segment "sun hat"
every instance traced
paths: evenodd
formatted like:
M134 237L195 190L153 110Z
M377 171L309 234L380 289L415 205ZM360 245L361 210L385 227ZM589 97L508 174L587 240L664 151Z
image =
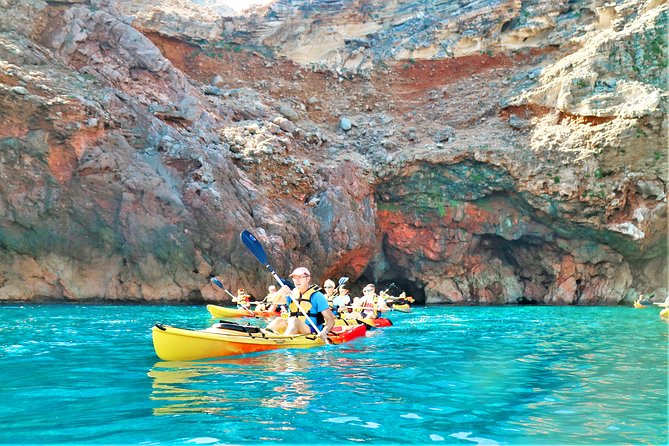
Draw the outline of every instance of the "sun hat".
M289 277L300 276L308 276L310 277L311 275L308 269L304 267L297 267L289 276Z

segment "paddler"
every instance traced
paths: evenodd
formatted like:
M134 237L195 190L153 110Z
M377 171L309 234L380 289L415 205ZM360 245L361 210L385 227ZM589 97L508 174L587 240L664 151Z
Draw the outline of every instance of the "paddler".
M362 314L363 318L374 318L379 317L381 312L391 311L386 304L385 299L375 293L375 285L370 283L363 288L363 295L359 302L359 304L362 309Z
M324 288L326 299L331 306L335 295L335 283L331 279L327 279L324 283L323 290Z
M237 296L235 300L234 298L234 302L239 306L241 306L247 308L250 303L251 299L251 295L248 294L243 288L239 288L237 291Z
M269 303L270 306L273 302L272 298L276 292L276 286L271 284L268 288L268 293L258 305L256 306L255 311L265 311Z
M349 309L351 309L347 307L351 304L351 299L349 293L350 291L347 284L340 285L338 290L338 294L333 300L333 306L337 314L341 317L345 314L349 313Z
M292 291L285 285L276 293L281 296L278 303L284 303L289 307L290 315L287 319L278 317L271 322L267 328L276 333L293 334L309 334L319 332L322 339L327 342L327 335L335 324L335 318L329 306L326 298L317 285L311 285L311 275L308 269L304 267L297 267L289 277L293 280L295 287ZM296 303L300 306L310 319L308 322Z

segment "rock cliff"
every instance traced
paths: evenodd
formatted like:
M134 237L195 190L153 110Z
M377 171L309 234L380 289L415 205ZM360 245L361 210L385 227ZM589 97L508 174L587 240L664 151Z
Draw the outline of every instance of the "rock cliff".
M241 285L260 295L271 279L239 241L239 231L249 228L265 246L273 267L284 274L297 264L309 267L317 279L347 275L355 280L396 282L423 302L475 303L620 304L646 293L663 300L667 292L667 3L662 1L581 2L553 1L477 1L279 0L236 15L213 2L106 0L3 0L0 25L0 300L72 300L197 301L223 298L208 282L209 275L220 274L230 289Z

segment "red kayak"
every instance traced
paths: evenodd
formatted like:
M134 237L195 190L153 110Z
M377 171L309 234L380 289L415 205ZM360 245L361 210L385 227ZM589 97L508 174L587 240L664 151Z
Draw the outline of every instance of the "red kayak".
M370 319L365 319L364 322L371 321L375 327L386 327L391 326L393 325L390 319L379 317L378 318Z
M388 327L393 325L389 319L385 318L380 318L354 319L342 318L340 317L335 320L335 326L349 326L354 325L359 323L364 324L369 328L373 328Z
M335 344L343 343L348 342L358 337L365 336L367 328L365 324L360 324L355 326L349 327L333 327L331 332L329 335L330 340Z

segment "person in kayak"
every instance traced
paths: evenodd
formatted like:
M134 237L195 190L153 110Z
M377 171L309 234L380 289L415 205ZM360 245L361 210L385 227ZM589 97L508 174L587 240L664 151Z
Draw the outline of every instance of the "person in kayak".
M387 306L384 298L375 293L375 284L368 284L363 289L363 296L360 301L360 305L362 308L362 314L363 318L375 318L380 316L382 312L385 312L390 310Z
M335 324L335 318L329 306L325 296L319 289L317 285L311 285L311 276L309 270L304 267L297 267L289 277L293 280L295 287L292 291L285 285L277 292L281 297L277 303L284 303L289 307L290 315L287 320L281 317L276 318L266 327L275 333L294 334L310 334L319 331L322 338L327 342L327 335ZM296 303L306 312L311 323L307 322Z
M270 307L273 302L274 301L272 299L277 290L275 285L270 285L268 288L268 293L258 305L256 306L255 311L265 311L269 305Z
M237 296L235 300L234 298L234 302L239 306L245 306L247 309L251 299L251 296L245 292L245 290L241 288L240 287L237 291Z
M324 282L323 290L324 288L325 294L326 299L330 305L332 303L335 296L335 284L332 280L328 279Z
M340 317L348 313L350 308L348 307L351 302L350 294L349 296L350 291L347 284L343 284L339 286L337 297L335 296L332 303L335 311Z

